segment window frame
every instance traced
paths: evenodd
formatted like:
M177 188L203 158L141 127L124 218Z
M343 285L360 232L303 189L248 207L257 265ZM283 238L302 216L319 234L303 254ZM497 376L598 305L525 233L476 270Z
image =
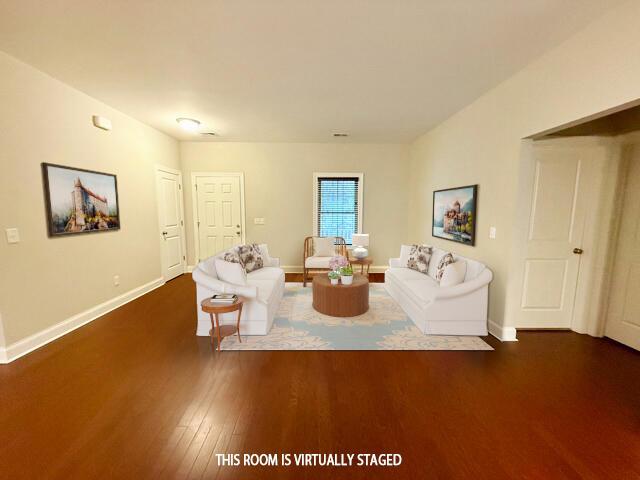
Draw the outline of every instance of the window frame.
M358 192L357 221L357 227L354 233L358 234L362 233L363 227L363 209L364 187L364 174L361 172L313 172L313 236L315 237L319 236L318 200L318 180L321 178L343 178L347 177L358 178ZM346 245L350 246L353 245L349 243Z

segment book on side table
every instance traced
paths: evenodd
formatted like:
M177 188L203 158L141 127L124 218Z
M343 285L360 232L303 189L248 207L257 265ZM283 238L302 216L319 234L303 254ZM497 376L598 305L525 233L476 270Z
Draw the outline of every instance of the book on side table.
M232 304L238 301L238 296L234 294L216 294L211 297L211 302L217 304Z

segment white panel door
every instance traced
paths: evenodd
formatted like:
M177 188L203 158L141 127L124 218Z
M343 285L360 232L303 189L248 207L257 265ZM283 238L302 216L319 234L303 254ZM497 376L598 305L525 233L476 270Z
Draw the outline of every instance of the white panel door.
M518 328L570 328L572 323L574 302L580 265L580 254L573 251L581 247L586 211L584 197L586 193L584 180L588 175L590 164L584 149L546 142L545 146L539 145L534 146L534 181L525 248L524 263L521 267L522 275L522 284L520 302L516 324Z
M182 198L181 173L157 169L157 192L161 241L162 271L165 282L184 273L186 261L186 254L184 250L184 223L182 215Z
M605 335L640 351L640 153L636 149L628 165L624 191L615 260L612 275Z
M243 222L241 200L241 179L239 175L214 175L210 176L196 176L198 246L199 260L207 258L221 251L242 243L243 234L242 229Z

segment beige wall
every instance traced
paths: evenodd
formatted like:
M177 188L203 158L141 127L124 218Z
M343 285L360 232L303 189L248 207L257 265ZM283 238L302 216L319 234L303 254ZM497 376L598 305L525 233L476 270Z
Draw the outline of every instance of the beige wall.
M6 344L11 344L103 302L160 277L160 259L154 173L155 163L180 168L177 141L0 52L0 136L0 225L3 237L0 242L0 307ZM49 239L47 235L41 162L50 162L117 174L122 229L118 231ZM90 117L96 113L112 119L114 129L108 133L92 126ZM4 228L18 227L22 242L8 245L4 237ZM116 273L121 279L120 287L113 286L113 277Z
M640 30L637 26L640 19L640 2L631 1L605 15L574 36L480 98L417 140L411 147L411 170L409 234L410 241L426 241L486 262L495 272L490 297L490 319L500 325L512 326L513 322L505 312L506 293L510 267L509 262L512 239L511 231L514 219L518 172L522 138L636 100L640 97ZM432 191L435 189L479 183L477 247L470 247L432 238L430 234ZM489 226L497 226L497 240L488 240Z
M313 172L364 172L363 232L371 234L370 251L376 265L386 265L389 257L398 255L400 244L407 240L407 222L408 146L392 144L316 144L294 143L212 143L185 142L181 144L181 159L185 185L185 197L187 224L187 240L189 264L194 265L194 248L191 173L199 171L222 172L244 172L245 180L247 242L268 242L271 255L280 257L282 266L297 267L302 266L302 248L304 237L312 235L313 221ZM254 217L265 217L266 225L253 225Z

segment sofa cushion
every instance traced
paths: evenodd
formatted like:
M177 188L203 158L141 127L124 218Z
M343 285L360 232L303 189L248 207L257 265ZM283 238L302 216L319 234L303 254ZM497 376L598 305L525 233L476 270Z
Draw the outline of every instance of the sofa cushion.
M276 281L280 279L283 275L283 271L281 268L273 267L265 267L258 270L253 271L247 274L247 281L248 285L252 280L267 280Z
M329 269L329 263L332 257L333 256L312 256L305 259L305 268Z
M440 287L454 286L464 282L466 271L466 261L460 259L446 266L440 282Z
M314 256L322 257L329 256L333 256L335 252L335 237L313 237Z
M402 288L404 288L406 293L418 304L431 302L435 296L436 292L440 288L437 282L428 276L411 269L400 267L398 268L391 268L386 271L386 275L393 277L400 283Z
M215 267L219 279L225 282L237 285L246 285L246 273L243 267L240 263L227 261L216 257L215 262Z

